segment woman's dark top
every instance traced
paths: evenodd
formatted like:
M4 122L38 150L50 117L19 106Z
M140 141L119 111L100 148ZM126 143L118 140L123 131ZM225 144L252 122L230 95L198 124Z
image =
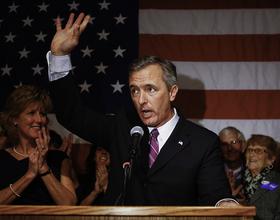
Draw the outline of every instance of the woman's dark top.
M85 198L95 189L95 185L96 179L95 175L91 176L88 174L82 174L77 177L79 181L80 187L82 191L82 195L83 193L81 200L80 199L79 204ZM102 198L104 193L102 192L96 197L94 201L91 205L100 205Z
M25 158L21 160L18 160L8 153L6 150L2 149L0 152L0 191L8 187L19 179L27 172L29 165L29 158ZM19 198L18 196L11 204L16 205L55 205L55 204L44 183L41 178L42 177L37 176L21 194ZM55 177L60 181L61 169L61 164L64 159L69 158L66 153L58 150L48 151L47 158L47 164L51 169Z

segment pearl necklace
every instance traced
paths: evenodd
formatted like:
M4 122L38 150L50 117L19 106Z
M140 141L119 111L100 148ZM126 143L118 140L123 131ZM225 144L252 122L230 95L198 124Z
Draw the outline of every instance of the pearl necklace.
M15 146L13 146L13 148L14 152L20 155L25 157L29 157L29 155L25 155L20 153L16 151Z

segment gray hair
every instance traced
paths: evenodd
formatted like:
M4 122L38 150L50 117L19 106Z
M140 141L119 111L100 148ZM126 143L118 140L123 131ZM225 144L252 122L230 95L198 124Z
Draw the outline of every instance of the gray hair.
M141 58L136 59L130 63L128 67L129 76L129 78L132 73L133 72L138 71L145 68L150 65L158 65L162 68L163 72L163 79L166 84L169 92L172 86L177 84L177 77L176 66L171 62L167 60L163 60L157 57L153 56L146 56Z
M237 134L239 142L240 141L246 141L245 137L242 132L237 129L237 128L230 126L227 127L222 129L219 133L219 137L221 138L221 136L226 135L233 134Z

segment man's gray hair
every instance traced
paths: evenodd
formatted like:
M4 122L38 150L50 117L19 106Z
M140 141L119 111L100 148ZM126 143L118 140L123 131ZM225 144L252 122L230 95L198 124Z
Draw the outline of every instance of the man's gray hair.
M167 60L163 60L157 57L153 56L146 56L141 58L136 59L130 63L128 67L129 76L129 78L132 73L133 72L141 70L145 68L150 65L158 65L162 68L163 72L163 79L167 86L169 92L172 86L177 84L177 77L176 66L171 62Z
M226 135L233 134L237 134L239 142L240 141L246 141L244 134L236 128L231 126L229 126L227 127L222 129L219 133L219 137L221 138L221 136Z

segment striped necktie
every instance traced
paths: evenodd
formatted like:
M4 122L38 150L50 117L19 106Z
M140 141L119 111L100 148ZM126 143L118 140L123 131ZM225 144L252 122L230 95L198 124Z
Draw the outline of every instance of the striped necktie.
M150 169L156 159L157 156L159 151L159 146L158 142L157 137L159 134L158 130L157 129L153 129L151 133L152 135L150 143L150 147L149 160L149 167Z

